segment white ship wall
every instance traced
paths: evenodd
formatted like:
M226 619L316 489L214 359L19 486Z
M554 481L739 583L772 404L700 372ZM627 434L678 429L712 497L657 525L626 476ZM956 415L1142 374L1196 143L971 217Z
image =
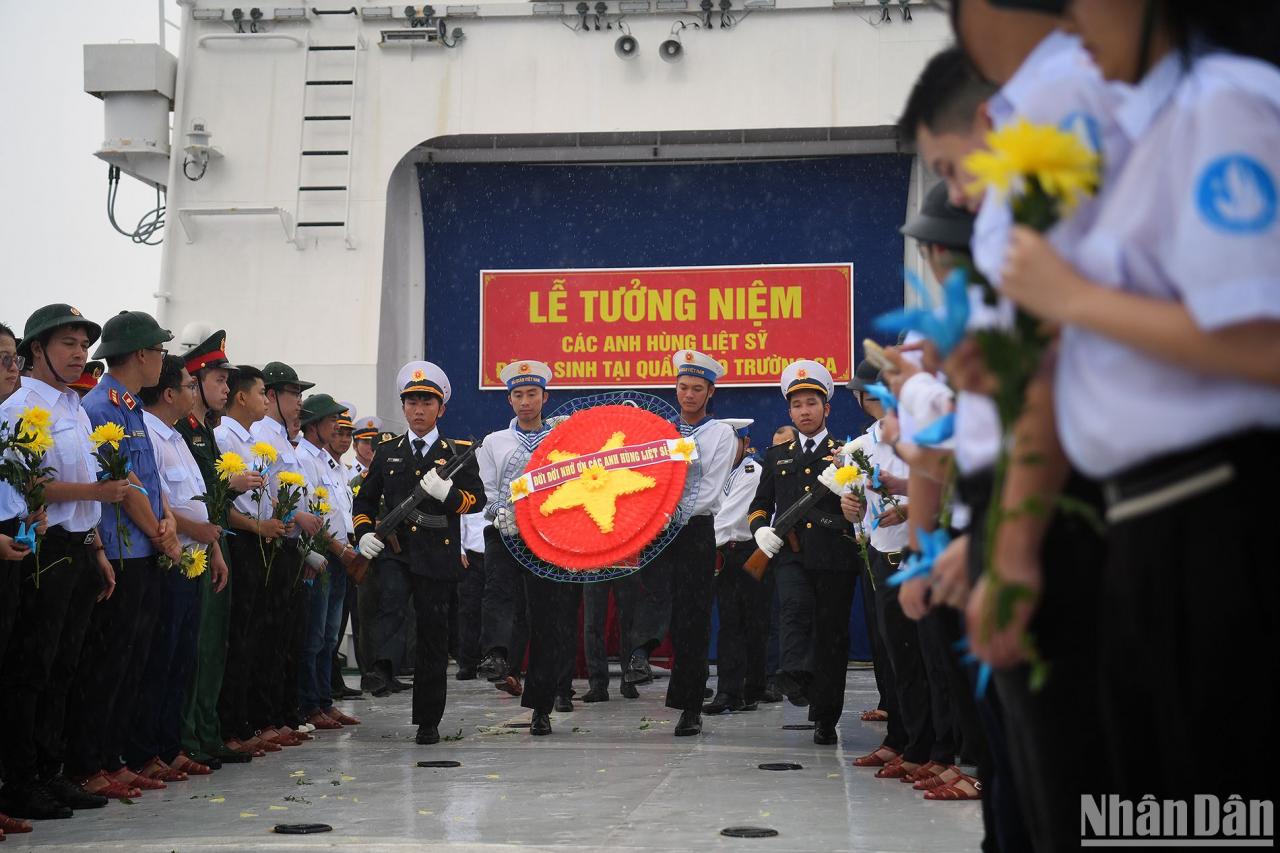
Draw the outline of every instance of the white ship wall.
M192 5L184 4L168 197L168 232L163 251L160 316L175 332L189 321L204 320L228 329L231 358L247 364L282 358L362 412L397 413L388 379L400 363L423 353L424 250L415 164L429 157L460 159L598 159L777 156L898 150L890 129L920 68L950 37L945 14L929 6L912 5L913 22L904 23L894 2L891 24L875 25L880 11L871 7L755 10L731 30L683 31L684 61L666 64L656 54L676 15L632 15L626 20L640 44L639 56L624 62L613 54L614 31L573 32L557 17L451 18L467 35L458 49L379 47L379 23L349 15L309 16L306 23L267 23L270 32L315 44L350 44L360 36L350 198L348 249L341 229L300 230L300 246L292 242L305 92L307 113L345 113L346 87L304 87L307 61L313 78L344 77L350 53L311 53L288 39L207 39L234 31L226 24L191 20ZM197 183L182 176L182 135L196 117L203 119L220 154ZM308 148L345 147L346 129L336 122L308 130ZM345 184L345 160L324 167L309 162L306 183ZM192 215L231 208L280 208L286 215ZM810 133L682 134L687 131L807 129ZM341 193L338 204L304 218L342 219ZM481 9L519 9L511 4L483 5ZM640 136L578 137L582 134L627 134ZM307 6L341 8L337 1Z

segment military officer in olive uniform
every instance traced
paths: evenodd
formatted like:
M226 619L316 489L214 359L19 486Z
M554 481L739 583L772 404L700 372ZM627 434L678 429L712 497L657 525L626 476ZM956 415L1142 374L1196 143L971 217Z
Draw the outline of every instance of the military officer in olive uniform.
M441 478L439 468L469 449L469 442L441 438L438 425L451 394L450 381L441 369L428 361L413 361L401 368L396 379L409 431L379 443L354 504L355 535L362 555L371 560L383 553L386 544L373 532L382 500L389 511L411 495L419 484L427 495L396 530L391 547L376 566L384 599L389 598L397 575L406 579L412 595L417 625L417 647L413 693L413 723L418 726L417 744L436 744L440 739L438 728L445 706L449 641L449 611L461 573L460 548L460 516L483 509L486 498L477 463L472 459L449 478ZM369 650L374 658L384 655L382 648Z
M842 711L848 655L850 609L859 573L859 559L852 527L841 514L840 499L817 479L843 443L829 436L826 425L833 382L829 371L821 364L808 360L793 362L782 373L780 385L799 438L768 449L748 520L758 547L772 558L780 601L782 643L780 685L785 685L784 694L805 693L809 701L809 719L815 723L814 742L827 746L837 742L836 726ZM784 512L807 493L817 490L823 495L785 538L775 533L771 518Z

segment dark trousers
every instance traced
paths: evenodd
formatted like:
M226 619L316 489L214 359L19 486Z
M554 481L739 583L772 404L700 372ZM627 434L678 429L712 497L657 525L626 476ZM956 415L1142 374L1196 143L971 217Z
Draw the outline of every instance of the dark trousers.
M1004 710L1009 753L1028 830L1037 852L1067 850L1078 847L1080 797L1103 792L1105 775L1098 763L1080 759L1105 752L1100 720L1097 622L1105 547L1098 533L1079 516L1059 513L1051 521L1041 549L1043 586L1040 604L1029 631L1042 658L1050 665L1049 677L1037 692L1030 689L1031 672L1027 666L995 672L993 679ZM1096 488L1076 477L1067 486L1068 495L1101 511L1101 497Z
M924 661L921 654L918 626L905 615L898 600L898 588L887 584L886 579L898 569L886 556L873 548L869 548L875 591L878 624L897 688L898 714L902 719L905 742L899 744L886 741L886 745L902 750L904 761L921 763L929 760L934 738L931 716L930 694Z
M462 574L462 579L458 585L456 655L456 659L460 669L475 669L482 659L481 635L484 593L486 584L485 569L485 556L483 552L467 550L466 555L468 563Z
M265 567L259 547L260 538L242 530L230 539L232 587L228 623L226 663L218 707L222 735L228 739L248 739L255 733L255 721L260 715L251 711L251 700L254 677L264 650Z
M198 581L184 577L179 569L175 567L163 571L158 586L160 593L157 598L161 604L147 665L142 678L138 702L127 734L125 757L128 764L135 771L141 770L152 758L157 756L167 763L174 761L181 750L181 722L186 693L194 671L199 628L200 592Z
M270 548L266 553L271 566L265 573L259 614L263 627L250 689L250 721L255 731L296 722L297 710L297 664L301 643L302 586L299 576L301 558L294 540L280 540L273 559Z
M521 705L542 713L549 713L557 695L565 691L565 674L570 673L576 650L575 638L581 589L577 583L550 580L526 571L524 577L529 616L529 662Z
M36 556L4 565L19 581L10 585L13 617L11 637L0 663L0 706L6 723L0 730L0 759L6 784L23 784L60 769L63 753L63 731L68 695L100 583L90 547L46 535L40 546L40 565L45 568L38 589L35 584Z
M609 595L613 595L617 617L620 654L625 656L635 647L632 626L636 600L640 593L639 578L635 574L609 581L585 584L583 591L583 639L589 684L592 689L608 689L609 673L606 639L606 629Z
M377 575L376 594L369 596L367 602L362 595L361 603L365 610L362 628L364 635L364 645L370 664L381 661L390 663L394 674L398 663L402 660L405 632L410 629L405 625L406 613L406 602L413 598L413 587L408 566L399 560L381 559L376 562L373 572ZM447 614L446 610L445 631L447 637Z
M0 560L0 666L3 663L10 636L17 617L22 574L21 561ZM15 518L0 522L0 534L12 537L17 533L19 520Z
M333 706L331 686L332 663L338 640L341 616L348 579L343 566L336 558L329 557L323 573L304 586L303 641L298 669L298 706L304 716Z
M212 571L207 571L197 579L200 590L200 613L195 664L182 715L182 749L197 759L210 756L223 748L223 738L217 707L225 670L232 587L231 577L221 592L213 592ZM220 547L228 567L231 563L229 546L224 541L213 547Z
M667 620L662 613L662 601L667 601L674 663L666 697L666 707L697 712L702 707L708 671L707 659L710 642L710 623L713 598L716 555L712 517L708 515L694 516L658 556L638 574L645 591L633 624L637 637L650 651L659 644Z
M1280 718L1280 670L1273 664L1280 644L1280 574L1276 552L1275 485L1280 479L1280 431L1240 435L1145 465L1121 478L1127 487L1135 481L1163 485L1212 470L1230 472L1231 481L1173 505L1111 524L1101 597L1101 694L1104 730L1113 771L1111 791L1123 797L1189 798L1194 793L1274 799L1277 740L1266 735ZM1221 750L1205 741L1204 721L1224 715L1249 744L1240 760L1224 760Z
M413 723L417 725L438 726L443 714L446 699L449 637L448 624L448 610L456 592L456 582L435 580L416 575L409 575L417 626L415 672L413 686Z
M766 682L766 650L770 609L772 604L775 582L774 572L767 572L759 582L744 571L743 566L755 548L752 542L728 543L720 548L721 568L716 578L716 593L719 621L717 644L717 692L740 698L753 699L764 691Z
M861 573L862 602L872 650L873 671L879 697L876 708L886 711L889 715L889 729L893 731L894 725L893 719L897 708L896 685L893 680L892 669L876 617L875 585L868 565ZM899 739L899 743L905 743L905 737ZM897 725L901 728L901 719Z
M484 569L485 573L480 644L483 654L498 652L506 657L514 671L519 671L528 639L527 605L524 578L526 570L517 563L495 528L491 526L484 528L485 548Z
M811 642L809 656L807 695L810 701L808 717L811 721L836 724L842 714L848 661L849 637L848 623L859 572L858 568L853 566L843 570L822 571L805 569L798 562L786 561L775 567L784 623L789 612L794 614L803 609L812 614ZM783 668L788 670L786 643L784 638Z
M342 665L340 661L338 648L346 632L349 623L351 627L353 659L346 663L349 667L353 664L357 671L364 671L361 659L359 609L358 604L359 586L349 576L345 588L338 633L339 640L332 657L331 684L342 684Z
M117 583L112 597L94 607L69 700L66 725L68 766L74 774L90 775L104 769L113 772L123 766L121 756L136 707L143 674L146 668L159 613L163 610L162 577L154 556L113 561Z
M930 714L933 731L933 742L929 755L929 760L948 765L955 763L959 745L954 709L957 698L953 695L947 670L955 653L952 647L953 640L949 641L940 630L941 626L931 613L916 623L921 655L925 668L930 705Z
M775 558L770 564L775 575L778 598L778 634L779 650L778 671L790 673L797 676L801 681L807 680L813 667L813 652L815 628L814 599L812 587L806 582L803 570L796 561Z

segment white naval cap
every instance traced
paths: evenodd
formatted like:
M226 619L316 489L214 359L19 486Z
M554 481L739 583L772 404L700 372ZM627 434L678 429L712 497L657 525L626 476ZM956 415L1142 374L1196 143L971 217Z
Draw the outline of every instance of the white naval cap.
M749 438L749 433L748 428L754 423L754 419L746 418L718 418L721 422L726 424L731 427L739 438Z
M808 360L801 360L790 363L782 372L780 382L781 391L785 397L797 391L806 390L819 392L829 399L834 389L832 376L826 367L816 361Z
M425 394L439 397L445 404L449 401L451 394L451 387L447 376L440 367L430 362L418 360L409 362L399 370L396 382L401 398L411 394Z
M360 439L375 439L383 430L383 422L378 416L365 416L355 420L354 425L353 438Z
M343 407L344 411L338 416L337 427L352 429L354 426L354 422L357 412L355 406L348 401L337 401L339 405Z
M536 385L545 389L552 377L552 370L546 363L534 360L517 360L507 365L500 371L499 378L507 387L509 391L513 390L518 387Z
M719 362L710 356L695 350L686 349L676 352L672 358L677 377L682 376L691 376L705 380L713 384L724 375L725 371Z

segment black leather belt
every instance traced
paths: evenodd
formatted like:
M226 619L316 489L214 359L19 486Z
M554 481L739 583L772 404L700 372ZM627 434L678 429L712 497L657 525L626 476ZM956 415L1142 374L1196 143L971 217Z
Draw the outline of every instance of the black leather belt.
M97 539L97 533L94 528L84 532L77 532L69 531L59 525L53 525L48 527L44 535L73 544L88 546L94 545Z
M895 567L899 566L903 558L903 552L900 551L896 552L881 552L884 557L891 567Z
M405 516L405 522L415 525L424 527L440 529L447 528L448 524L446 516L426 514L416 510L412 510Z

